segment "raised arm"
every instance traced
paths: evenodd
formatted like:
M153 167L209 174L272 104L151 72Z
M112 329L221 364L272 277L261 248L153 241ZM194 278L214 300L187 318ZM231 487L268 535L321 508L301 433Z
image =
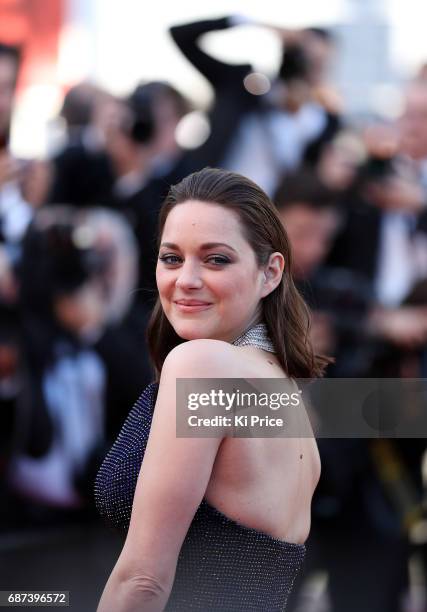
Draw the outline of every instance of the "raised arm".
M182 544L192 520L204 496L221 440L220 438L176 438L176 378L224 376L224 358L219 347L205 345L216 341L196 341L178 346L170 354L164 364L149 438L135 493L129 531L121 554L103 592L97 612L160 612L166 605L173 584L177 560Z
M175 43L183 54L198 71L216 88L223 83L228 82L235 77L237 72L244 70L249 73L250 69L250 65L243 65L239 66L228 64L214 58L202 50L199 45L199 40L201 36L209 32L227 29L239 24L234 17L226 17L218 19L201 21L170 27L170 33Z

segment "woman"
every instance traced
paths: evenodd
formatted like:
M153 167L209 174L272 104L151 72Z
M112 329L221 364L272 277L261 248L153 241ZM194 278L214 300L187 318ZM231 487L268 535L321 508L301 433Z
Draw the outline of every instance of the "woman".
M291 259L287 237L267 195L249 179L227 171L205 168L172 187L160 214L160 245L157 273L159 300L153 313L149 335L152 356L160 381L149 386L138 401L98 475L96 494L99 510L118 526L129 529L125 545L102 596L98 612L181 610L219 611L254 610L282 610L303 556L310 523L310 501L321 471L314 438L180 438L176 436L176 380L182 378L269 378L308 377L320 375L326 359L314 357L307 335L308 325L307 311L290 277Z

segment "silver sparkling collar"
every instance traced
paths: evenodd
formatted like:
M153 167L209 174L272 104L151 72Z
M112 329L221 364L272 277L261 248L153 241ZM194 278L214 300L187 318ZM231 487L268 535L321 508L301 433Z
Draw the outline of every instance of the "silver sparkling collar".
M254 346L275 354L276 351L268 333L267 326L263 323L259 323L250 328L232 342L233 345L238 346Z

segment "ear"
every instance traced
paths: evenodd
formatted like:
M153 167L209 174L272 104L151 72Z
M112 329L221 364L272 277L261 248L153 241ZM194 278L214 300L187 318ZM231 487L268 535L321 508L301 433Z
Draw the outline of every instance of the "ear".
M264 278L262 290L261 296L264 297L271 293L279 284L282 278L285 262L282 254L278 252L270 254L269 260L264 269L263 274Z

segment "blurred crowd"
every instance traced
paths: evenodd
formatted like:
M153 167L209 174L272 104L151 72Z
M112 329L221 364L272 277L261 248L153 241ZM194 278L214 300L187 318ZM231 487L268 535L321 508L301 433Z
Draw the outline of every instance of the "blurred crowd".
M49 160L17 160L8 145L20 51L0 43L0 491L0 531L79 520L93 520L92 487L94 475L131 407L152 376L144 333L156 295L155 276L158 211L170 186L191 172L206 166L224 167L251 177L273 198L293 247L293 278L313 310L311 336L317 352L335 357L327 372L327 377L423 378L427 372L427 82L425 66L401 88L404 101L401 117L390 122L373 115L355 121L347 113L328 78L328 67L339 45L328 30L314 27L294 30L259 23L274 32L284 47L277 76L259 74L249 65L226 64L206 52L201 42L207 33L245 25L247 19L235 16L174 26L169 31L178 51L206 78L214 90L206 139L195 148L182 148L176 138L177 130L195 109L189 95L162 81L140 83L123 98L90 83L78 83L66 93L60 115L66 126L67 144ZM319 440L324 472L313 504L313 523L307 565L291 609L305 610L303 599L308 576L315 571L327 571L330 609L334 612L397 612L409 604L408 560L415 553L422 560L426 550L422 538L415 544L411 535L423 520L422 460L426 442L422 438L409 440Z

